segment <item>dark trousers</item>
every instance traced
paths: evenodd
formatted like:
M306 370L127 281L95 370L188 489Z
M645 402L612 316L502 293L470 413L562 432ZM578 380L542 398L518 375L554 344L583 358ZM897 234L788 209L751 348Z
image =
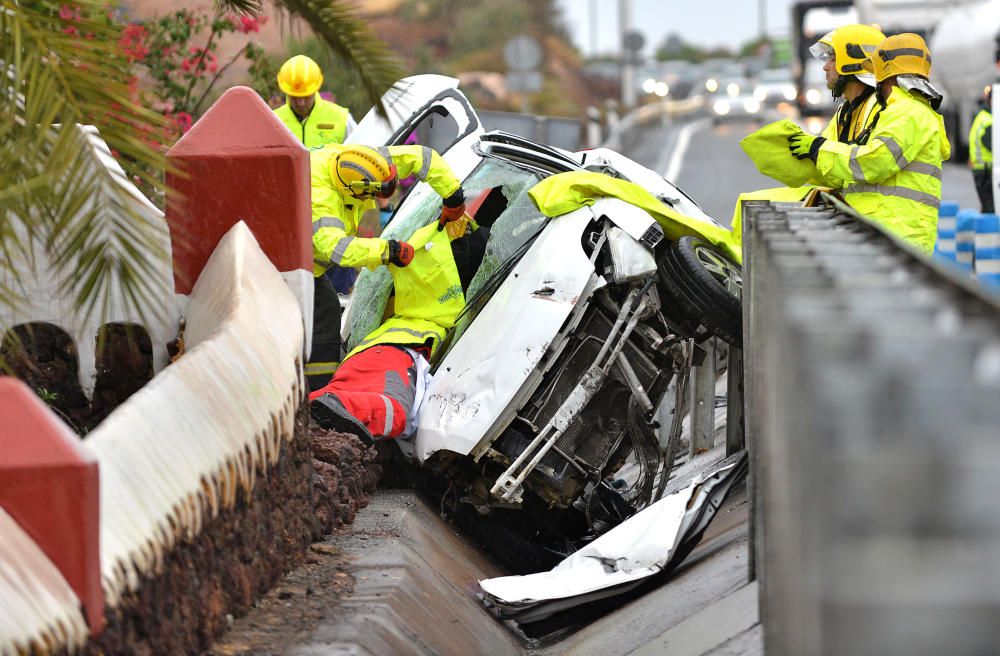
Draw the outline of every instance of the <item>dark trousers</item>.
M992 168L974 169L972 172L978 196L980 201L982 213L994 213L993 187L992 178Z
M334 372L334 365L341 360L341 309L339 297L332 283L324 276L314 278L312 349L309 362L306 369L310 391L314 391L326 385L331 379Z

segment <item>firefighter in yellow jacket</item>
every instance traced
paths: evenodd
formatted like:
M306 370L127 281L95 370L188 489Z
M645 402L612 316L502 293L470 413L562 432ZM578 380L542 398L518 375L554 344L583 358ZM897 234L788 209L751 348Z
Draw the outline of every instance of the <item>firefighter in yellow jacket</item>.
M417 229L409 239L417 246L411 260L389 262L395 293L392 316L365 336L343 361L328 384L310 394L311 414L316 423L325 428L354 434L369 445L373 440L405 437L413 434L431 356L454 325L465 304L462 284L451 243L477 228L462 207L462 217L447 222L442 231L440 222Z
M993 165L992 146L992 85L987 87L979 105L979 109L970 128L969 141L969 164L980 201L982 213L994 213L992 170Z
M834 98L843 101L820 135L826 139L855 144L865 143L880 108L876 96L874 74L863 69L863 63L886 37L878 28L862 24L850 24L838 28L826 34L810 47L809 51L816 60L822 62L828 88ZM740 240L741 224L741 206L743 200L799 201L803 199L814 186L829 186L821 176L814 172L806 187L787 187L768 189L741 194L737 202L732 223L734 237ZM791 157L788 153L778 152L770 157Z
M463 217L465 210L463 189L458 179L440 155L426 146L392 146L375 149L363 146L331 144L311 153L311 175L314 276L314 310L312 352L306 371L311 388L315 389L329 381L340 359L340 302L335 289L324 274L330 266L375 268L382 265L407 266L413 258L414 250L410 244L394 240L357 237L358 224L365 212L376 208L375 197L391 197L400 178L411 176L428 183L443 200L439 226Z
M936 240L938 211L941 197L942 162L950 156L950 145L946 137L942 116L937 112L942 96L930 83L931 57L924 41L919 35L907 33L886 38L863 65L876 76L878 101L883 107L865 145L854 145L801 133L789 137L789 149L795 157L812 160L821 176L844 194L845 200L861 213L873 219L895 235L930 253Z
M315 61L304 55L297 55L286 61L279 70L277 77L279 87L286 97L286 103L274 111L277 116L305 147L312 149L331 143L342 143L356 125L348 109L319 97L319 90L323 81L323 74Z

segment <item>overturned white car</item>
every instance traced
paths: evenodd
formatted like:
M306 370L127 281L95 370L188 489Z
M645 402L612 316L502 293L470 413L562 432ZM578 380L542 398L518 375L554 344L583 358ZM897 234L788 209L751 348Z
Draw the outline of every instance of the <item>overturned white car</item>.
M672 466L680 430L655 426L654 411L675 374L683 378L702 354L695 344L713 335L738 345L741 335L739 255L727 231L666 179L617 153L604 149L570 153L502 132L486 133L453 78L419 76L404 80L386 95L389 121L370 113L349 140L370 145L401 143L414 132L420 143L438 149L460 177L479 231L453 244L466 297L466 309L432 362L433 378L426 392L414 439L398 442L403 455L429 475L426 481L442 498L442 509L482 539L509 545L499 556L515 572L543 570L661 497ZM392 290L392 279L385 267L360 274L343 327L349 349L379 324ZM403 240L438 217L441 199L422 183L399 206L383 236ZM576 172L589 184L564 187L540 184L560 174Z

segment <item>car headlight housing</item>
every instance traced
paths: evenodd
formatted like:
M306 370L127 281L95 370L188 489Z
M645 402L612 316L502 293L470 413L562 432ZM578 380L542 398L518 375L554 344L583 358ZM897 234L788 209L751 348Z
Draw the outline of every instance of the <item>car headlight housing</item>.
M756 99L746 99L743 104L745 111L749 113L755 113L759 111L761 107L760 101Z
M713 106L714 112L719 115L725 115L729 113L730 107L728 102L720 99L715 102Z
M818 89L812 88L806 91L805 98L807 103L811 105L818 105L822 100L822 94Z

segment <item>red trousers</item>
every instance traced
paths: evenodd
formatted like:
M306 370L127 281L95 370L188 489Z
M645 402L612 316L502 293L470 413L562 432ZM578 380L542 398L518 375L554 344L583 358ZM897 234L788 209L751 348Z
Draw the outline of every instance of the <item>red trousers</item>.
M328 385L309 394L310 401L325 394L331 394L337 397L350 414L363 423L374 438L395 438L403 433L413 406L416 389L416 366L410 354L402 348L389 345L377 345L343 360Z

